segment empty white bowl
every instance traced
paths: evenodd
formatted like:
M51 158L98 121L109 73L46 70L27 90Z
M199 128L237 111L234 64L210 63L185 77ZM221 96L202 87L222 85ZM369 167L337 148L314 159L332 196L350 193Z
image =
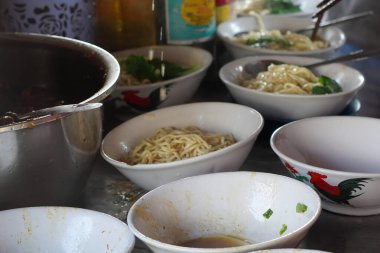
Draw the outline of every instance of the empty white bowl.
M350 215L371 215L380 213L380 158L379 154L380 146L380 119L355 116L329 116L304 119L286 124L275 131L271 138L271 146L273 150L279 157L289 172L297 179L313 187L321 195L323 208L336 213Z
M249 106L257 110L267 119L284 121L293 120L310 117L339 114L352 101L355 96L364 85L364 76L358 71L344 64L332 64L321 66L316 69L316 76L325 75L338 82L342 88L342 92L320 95L310 95L278 94L258 91L241 86L239 78L245 65L249 63L253 63L263 59L272 59L282 61L291 64L304 65L322 60L315 58L291 56L266 56L248 57L237 59L226 64L220 69L219 76L228 89L234 99L240 104Z
M216 172L238 170L243 164L263 127L263 117L255 110L245 106L230 103L210 102L205 102L201 103L195 103L173 106L160 109L138 116L121 124L108 133L104 139L101 146L101 153L104 159L115 167L124 175L139 186L145 189L149 190L166 183L182 178L196 175ZM152 135L155 130L164 127L177 127L182 128L192 126L198 127L204 131L209 132L223 134L231 133L237 142L222 149L199 156L177 161L165 163L130 165L120 160L127 152L131 150L144 139Z
M241 17L224 22L217 27L217 36L221 39L223 43L234 58L240 58L248 56L267 55L294 55L325 58L330 57L334 54L335 50L344 45L346 38L344 32L338 28L334 27L325 28L319 31L320 38L329 43L329 47L311 51L298 51L276 50L261 48L257 48L237 42L231 39L236 34L249 31L259 31L259 26L255 17ZM308 27L315 23L310 19L292 17L276 16L271 15L262 17L265 26L267 30L294 31Z
M193 97L213 60L212 55L207 51L200 48L188 46L161 45L151 46L129 49L117 52L113 54L118 60L126 59L131 55L143 56L147 58L151 57L165 60L183 67L192 67L197 66L196 70L175 78L163 81L155 82L148 84L131 86L121 85L121 78L110 97L110 100L113 101L116 111L121 115L129 112L133 110L140 112L145 112L164 107L180 104L187 102ZM123 72L123 68L121 65L121 72Z
M189 253L227 253L246 252L254 250L274 248L291 248L296 247L319 217L321 209L320 199L317 193L308 186L289 177L266 173L241 171L233 172L217 173L190 177L166 184L149 192L136 201L129 211L127 219L131 231L155 253L172 253L176 252ZM235 246L224 248L200 248L180 246L183 242L196 238L209 236L232 236L246 241L245 245ZM297 210L300 205L307 207L304 211Z
M101 252L128 253L132 251L135 242L135 238L125 223L109 215L100 212L77 208L65 207L31 207L27 208L23 208L0 211L0 252L13 253L36 252L46 253L50 252L61 253L71 253L75 252L88 253Z

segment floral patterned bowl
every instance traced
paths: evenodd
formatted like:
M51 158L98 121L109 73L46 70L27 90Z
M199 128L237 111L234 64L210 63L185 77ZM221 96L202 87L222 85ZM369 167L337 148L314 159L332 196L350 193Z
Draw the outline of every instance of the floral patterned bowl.
M277 129L273 134L270 141L273 151L278 155L282 162L293 177L313 187L320 195L322 199L322 207L326 210L341 214L359 216L380 214L380 198L378 193L380 189L380 157L378 152L380 148L380 119L355 116L326 116L299 120L287 124Z

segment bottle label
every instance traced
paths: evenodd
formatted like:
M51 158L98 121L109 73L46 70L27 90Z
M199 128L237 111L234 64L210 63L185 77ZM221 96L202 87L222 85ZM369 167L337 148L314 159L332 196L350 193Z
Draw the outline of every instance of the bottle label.
M190 44L194 42L206 41L212 37L216 30L215 0L166 0L166 5L167 38L167 43Z

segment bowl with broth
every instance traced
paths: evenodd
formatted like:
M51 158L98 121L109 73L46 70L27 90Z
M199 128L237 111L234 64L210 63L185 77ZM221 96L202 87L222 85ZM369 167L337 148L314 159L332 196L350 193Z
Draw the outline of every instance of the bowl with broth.
M116 168L125 176L143 189L150 190L166 183L190 176L209 173L238 170L246 159L263 127L264 122L260 113L253 109L248 107L231 103L213 102L200 102L168 107L140 115L119 125L106 135L101 146L101 154L105 160Z
M176 252L191 253L196 252L201 253L212 252L216 253L227 252L247 252L255 250L274 248L291 248L296 247L319 217L321 209L320 199L317 193L310 187L292 178L268 173L264 173L244 171L235 171L201 175L185 178L166 184L147 193L137 200L130 210L127 218L129 227L136 237L143 241L154 253L172 253Z

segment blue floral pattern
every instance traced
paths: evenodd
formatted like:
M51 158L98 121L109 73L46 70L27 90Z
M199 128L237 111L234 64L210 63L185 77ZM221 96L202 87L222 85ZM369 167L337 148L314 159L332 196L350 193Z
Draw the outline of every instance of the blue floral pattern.
M25 0L23 1L8 1L9 4L0 4L0 15L1 19L0 24L0 31L13 32L30 32L55 35L69 37L83 40L91 42L93 38L92 19L94 15L94 4L92 0L58 1L37 1Z

